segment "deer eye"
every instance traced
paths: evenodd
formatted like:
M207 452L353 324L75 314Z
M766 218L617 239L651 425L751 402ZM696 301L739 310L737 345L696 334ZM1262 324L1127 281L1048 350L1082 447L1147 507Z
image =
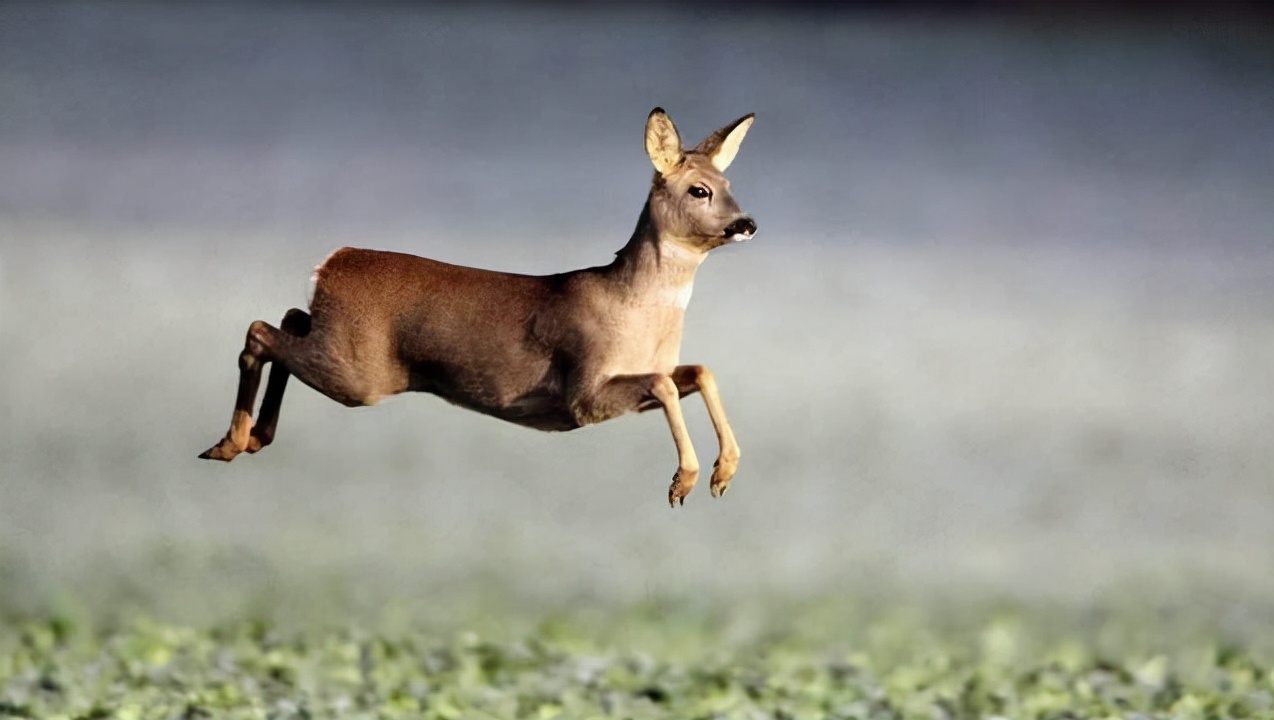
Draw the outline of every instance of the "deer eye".
M688 193L693 197L702 199L708 197L711 193L707 188L701 185L693 185L688 189Z

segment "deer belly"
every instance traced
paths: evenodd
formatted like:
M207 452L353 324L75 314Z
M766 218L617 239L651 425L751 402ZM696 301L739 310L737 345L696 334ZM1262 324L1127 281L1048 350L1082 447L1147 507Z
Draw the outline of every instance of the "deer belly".
M437 393L442 397L453 404L525 427L545 431L568 431L581 426L569 409L563 397L559 394L533 392L506 403L491 403L475 402L473 398L449 396Z
M417 373L412 389L436 395L454 405L523 426L544 431L565 431L580 427L567 405L560 373L553 368L537 379L521 378L521 383L507 373L482 376L454 368L447 370L434 366L427 372Z
M578 428L580 424L568 408L564 397L560 394L548 394L532 393L517 399L512 403L501 409L497 416L507 421L530 428L546 431L566 431Z

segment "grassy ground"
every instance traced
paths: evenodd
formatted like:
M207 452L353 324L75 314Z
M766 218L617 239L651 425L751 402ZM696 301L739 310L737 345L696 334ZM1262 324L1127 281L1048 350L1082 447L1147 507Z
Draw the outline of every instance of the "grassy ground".
M131 718L859 718L1274 717L1274 626L1267 611L1218 602L1175 606L1133 595L1084 607L906 599L885 594L874 598L835 596L798 600L653 599L620 607L580 602L534 609L481 598L444 621L419 622L410 605L389 603L376 618L297 624L244 616L209 626L158 622L144 615L93 618L54 613L9 616L0 627L0 717Z

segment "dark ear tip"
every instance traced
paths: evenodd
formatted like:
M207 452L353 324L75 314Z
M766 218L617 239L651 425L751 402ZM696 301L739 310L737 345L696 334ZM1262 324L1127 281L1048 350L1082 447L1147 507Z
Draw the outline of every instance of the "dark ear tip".
M665 115L666 113L662 107L657 106L649 114L647 118L655 116L657 114Z

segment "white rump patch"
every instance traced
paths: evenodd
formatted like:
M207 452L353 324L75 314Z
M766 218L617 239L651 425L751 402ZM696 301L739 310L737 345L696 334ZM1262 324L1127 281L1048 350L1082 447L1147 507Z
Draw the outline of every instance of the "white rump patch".
M315 266L309 280L306 303L308 308L313 301L318 282L320 278L320 273L322 269L331 258L343 248L339 248L329 253L319 264Z

